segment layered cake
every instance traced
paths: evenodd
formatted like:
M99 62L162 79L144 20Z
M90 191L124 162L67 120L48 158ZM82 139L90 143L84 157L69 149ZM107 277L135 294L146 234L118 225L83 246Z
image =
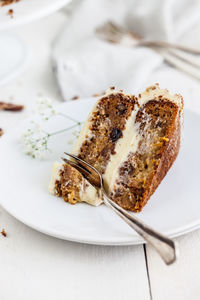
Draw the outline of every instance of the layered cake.
M147 202L172 165L176 158L179 151L181 138L181 131L183 120L183 98L179 95L172 95L166 90L161 90L157 84L148 88L141 94L137 97L125 94L121 91L116 91L113 87L103 96L97 101L86 122L83 127L80 135L73 149L73 153L93 166L98 169L103 176L106 190L111 199L124 208L132 211L139 212ZM51 193L61 196L70 203L84 201L88 202L92 205L91 189L82 188L84 195L76 199L76 190L80 190L79 186L79 180L85 180L79 172L66 164L62 164L57 171L57 176L53 175L51 183ZM70 179L74 197L70 192L61 192L58 187L66 184ZM63 172L63 168L72 168L73 172ZM98 194L93 199L96 206ZM100 198L98 204L102 202ZM70 200L71 196L74 200ZM66 197L65 194L70 195Z

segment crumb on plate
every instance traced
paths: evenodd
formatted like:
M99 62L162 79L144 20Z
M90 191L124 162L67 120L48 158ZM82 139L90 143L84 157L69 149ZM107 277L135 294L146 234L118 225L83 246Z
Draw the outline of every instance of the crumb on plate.
M4 230L3 228L1 232L2 236L6 237L7 235L6 230L5 232L5 228Z

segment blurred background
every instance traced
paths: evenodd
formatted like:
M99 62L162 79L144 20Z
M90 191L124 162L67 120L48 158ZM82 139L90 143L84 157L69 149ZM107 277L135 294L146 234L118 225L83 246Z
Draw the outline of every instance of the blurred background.
M182 92L186 99L193 98L194 107L199 88L200 71L200 53L192 54L187 51L181 51L173 48L155 46L155 42L169 42L173 45L177 44L193 48L196 50L200 49L200 2L196 0L161 1L157 0L100 0L50 0L31 0L9 1L1 0L0 15L0 97L1 101L15 100L24 104L27 108L25 114L29 112L37 97L43 95L57 101L67 101L81 97L90 97L103 92L110 86L115 86L128 92L136 93L141 90L147 85L157 82L164 88L166 87L176 92ZM125 36L119 37L114 31L114 43L109 41L109 32L96 33L96 29L108 22L114 22ZM146 46L140 42L145 40L153 43ZM130 39L131 34L134 39L131 44Z

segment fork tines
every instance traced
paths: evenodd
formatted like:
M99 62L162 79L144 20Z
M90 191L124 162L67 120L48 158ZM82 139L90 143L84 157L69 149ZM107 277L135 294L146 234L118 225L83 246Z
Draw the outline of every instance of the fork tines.
M76 156L75 155L64 152L64 154L65 154L73 159L74 160L69 160L65 158L62 158L62 160L70 165L80 172L91 184L97 188L100 188L101 184L101 176L99 172L92 166L86 162Z

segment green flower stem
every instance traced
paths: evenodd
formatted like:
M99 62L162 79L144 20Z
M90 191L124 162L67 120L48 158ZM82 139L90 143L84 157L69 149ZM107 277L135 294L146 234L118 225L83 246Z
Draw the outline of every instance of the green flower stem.
M79 121L65 114L59 112L58 115L59 115L71 120L72 121L78 124L79 125L80 125L84 122L79 122Z
M49 137L62 133L72 129L78 126L80 124L76 124L72 126L58 131L56 131L52 133L48 133L47 136Z

